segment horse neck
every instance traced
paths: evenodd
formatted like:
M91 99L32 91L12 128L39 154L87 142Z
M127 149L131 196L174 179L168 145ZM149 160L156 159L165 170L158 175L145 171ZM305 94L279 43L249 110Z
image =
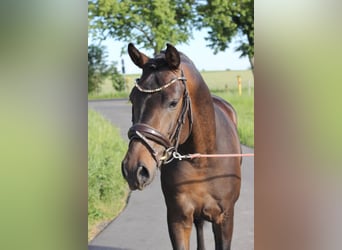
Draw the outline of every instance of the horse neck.
M193 119L193 125L190 137L184 148L183 146L184 153L214 153L216 146L216 128L214 108L212 98L208 88L203 79L198 72L191 79L187 76L188 80L189 93L191 100L192 111Z

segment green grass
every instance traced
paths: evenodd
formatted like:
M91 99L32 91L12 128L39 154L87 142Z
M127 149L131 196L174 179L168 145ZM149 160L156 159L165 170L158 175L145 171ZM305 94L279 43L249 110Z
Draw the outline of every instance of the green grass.
M124 91L120 92L116 92L104 93L96 93L88 94L88 100L98 100L111 99L122 98L126 98L128 97L128 93Z
M134 80L140 76L137 74L133 74L131 75L126 75L125 78L126 87L125 91L118 92L113 88L112 83L110 79L106 79L102 85L100 86L100 90L96 92L90 93L88 93L88 100L108 99L117 98L128 98L131 89L133 88L134 84Z
M121 174L121 162L127 149L127 143L121 137L117 128L114 127L100 115L94 111L90 110L88 112L88 241L100 230L100 226L116 217L124 207L126 203L128 192L128 187Z

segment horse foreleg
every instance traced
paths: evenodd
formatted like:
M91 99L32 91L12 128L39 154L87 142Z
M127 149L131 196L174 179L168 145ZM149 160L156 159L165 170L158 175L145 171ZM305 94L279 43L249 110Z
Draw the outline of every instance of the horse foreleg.
M205 250L204 238L203 233L203 227L204 221L201 219L195 219L194 222L196 228L197 238L197 250Z
M233 229L233 214L234 210L232 209L228 211L230 212L225 213L223 220L217 223L213 222L212 226L214 234L215 240L215 250L230 250L231 248L231 244Z
M192 218L187 218L171 215L168 214L168 224L169 234L172 244L174 250L189 250L190 248L190 238L192 227Z

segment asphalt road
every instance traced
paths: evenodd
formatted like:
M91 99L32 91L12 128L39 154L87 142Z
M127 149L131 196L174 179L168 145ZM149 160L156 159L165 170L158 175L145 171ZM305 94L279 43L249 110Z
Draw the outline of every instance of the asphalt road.
M135 191L131 192L128 203L124 211L88 244L88 250L173 250L168 236L166 216L166 207L161 189L160 181L160 177L158 174L152 183L142 191ZM244 157L242 167L242 184L240 197L235 206L234 227L232 246L233 250L254 250L254 161L253 157ZM123 138L127 139L127 133L128 129L131 125L131 106L127 100L107 100L105 101L88 101L88 108L92 109L101 114L119 128ZM210 223L206 223L204 229L206 249L209 250L214 249L214 241ZM195 229L193 228L191 239L191 249L196 249ZM243 147L243 153L251 153L255 151L247 147Z

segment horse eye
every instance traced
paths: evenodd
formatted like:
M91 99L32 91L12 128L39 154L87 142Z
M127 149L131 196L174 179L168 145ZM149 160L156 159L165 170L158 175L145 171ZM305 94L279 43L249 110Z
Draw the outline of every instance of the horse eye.
M177 106L178 102L178 100L174 100L169 103L169 108L175 108Z

